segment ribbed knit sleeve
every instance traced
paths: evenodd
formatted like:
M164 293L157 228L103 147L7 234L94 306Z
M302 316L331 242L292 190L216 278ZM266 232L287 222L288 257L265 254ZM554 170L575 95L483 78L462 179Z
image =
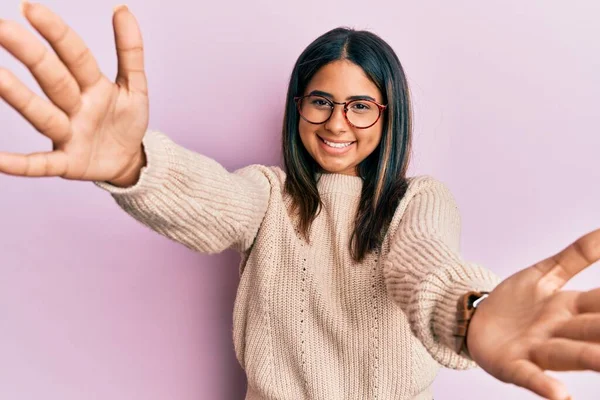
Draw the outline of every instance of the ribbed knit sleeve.
M474 367L475 363L465 354L457 354L454 350L455 341L453 334L456 323L456 307L459 296L471 290L491 290L500 282L499 278L483 267L463 260L459 253L461 225L459 211L454 198L445 185L431 177L426 177L415 185L416 192L407 207L390 246L390 252L384 266L384 275L388 292L396 303L403 309L407 316L413 332L435 360L443 366L455 369L465 369Z
M250 166L231 172L212 159L179 146L164 134L149 130L142 141L147 161L135 186L120 188L101 181L94 184L110 192L119 206L134 218L153 230L194 250L204 253L217 253L229 248L244 251L252 245L268 206L271 187L263 166Z

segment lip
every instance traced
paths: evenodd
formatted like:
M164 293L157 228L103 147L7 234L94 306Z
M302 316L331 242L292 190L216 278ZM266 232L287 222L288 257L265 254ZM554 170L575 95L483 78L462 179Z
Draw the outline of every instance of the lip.
M345 147L341 148L334 148L327 145L324 141L324 139L317 135L319 138L319 144L321 148L322 149L327 153L331 155L342 155L350 151L353 146L355 145L356 141L352 141L351 144ZM337 141L334 143L348 143L348 141L345 142L341 141Z
M320 139L325 140L329 141L327 142L338 143L352 143L356 141L354 140L343 140L345 141L340 140L336 140L326 139L318 135L317 135Z

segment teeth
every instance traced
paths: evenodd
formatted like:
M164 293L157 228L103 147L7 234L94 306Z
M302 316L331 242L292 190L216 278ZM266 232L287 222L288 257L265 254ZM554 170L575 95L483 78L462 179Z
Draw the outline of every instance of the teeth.
M336 143L330 142L324 139L323 140L328 146L336 148L343 148L348 146L353 143L352 142L342 143Z

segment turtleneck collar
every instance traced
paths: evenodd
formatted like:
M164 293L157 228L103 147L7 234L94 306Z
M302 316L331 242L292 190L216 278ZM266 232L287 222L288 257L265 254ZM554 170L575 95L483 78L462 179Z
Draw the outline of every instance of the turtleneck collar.
M316 177L317 181L317 187L320 194L331 193L342 193L356 196L360 196L363 183L363 179L358 176L354 176L336 173L317 173Z

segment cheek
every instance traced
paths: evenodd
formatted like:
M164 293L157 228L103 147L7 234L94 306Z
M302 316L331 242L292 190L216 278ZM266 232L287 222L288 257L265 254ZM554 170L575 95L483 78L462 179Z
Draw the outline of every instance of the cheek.
M377 147L381 140L382 134L382 128L378 126L368 129L368 132L364 132L362 143L367 147L371 149L371 150Z
M309 147L311 142L315 141L316 137L314 133L314 126L302 120L299 125L299 133L301 140L305 147Z

